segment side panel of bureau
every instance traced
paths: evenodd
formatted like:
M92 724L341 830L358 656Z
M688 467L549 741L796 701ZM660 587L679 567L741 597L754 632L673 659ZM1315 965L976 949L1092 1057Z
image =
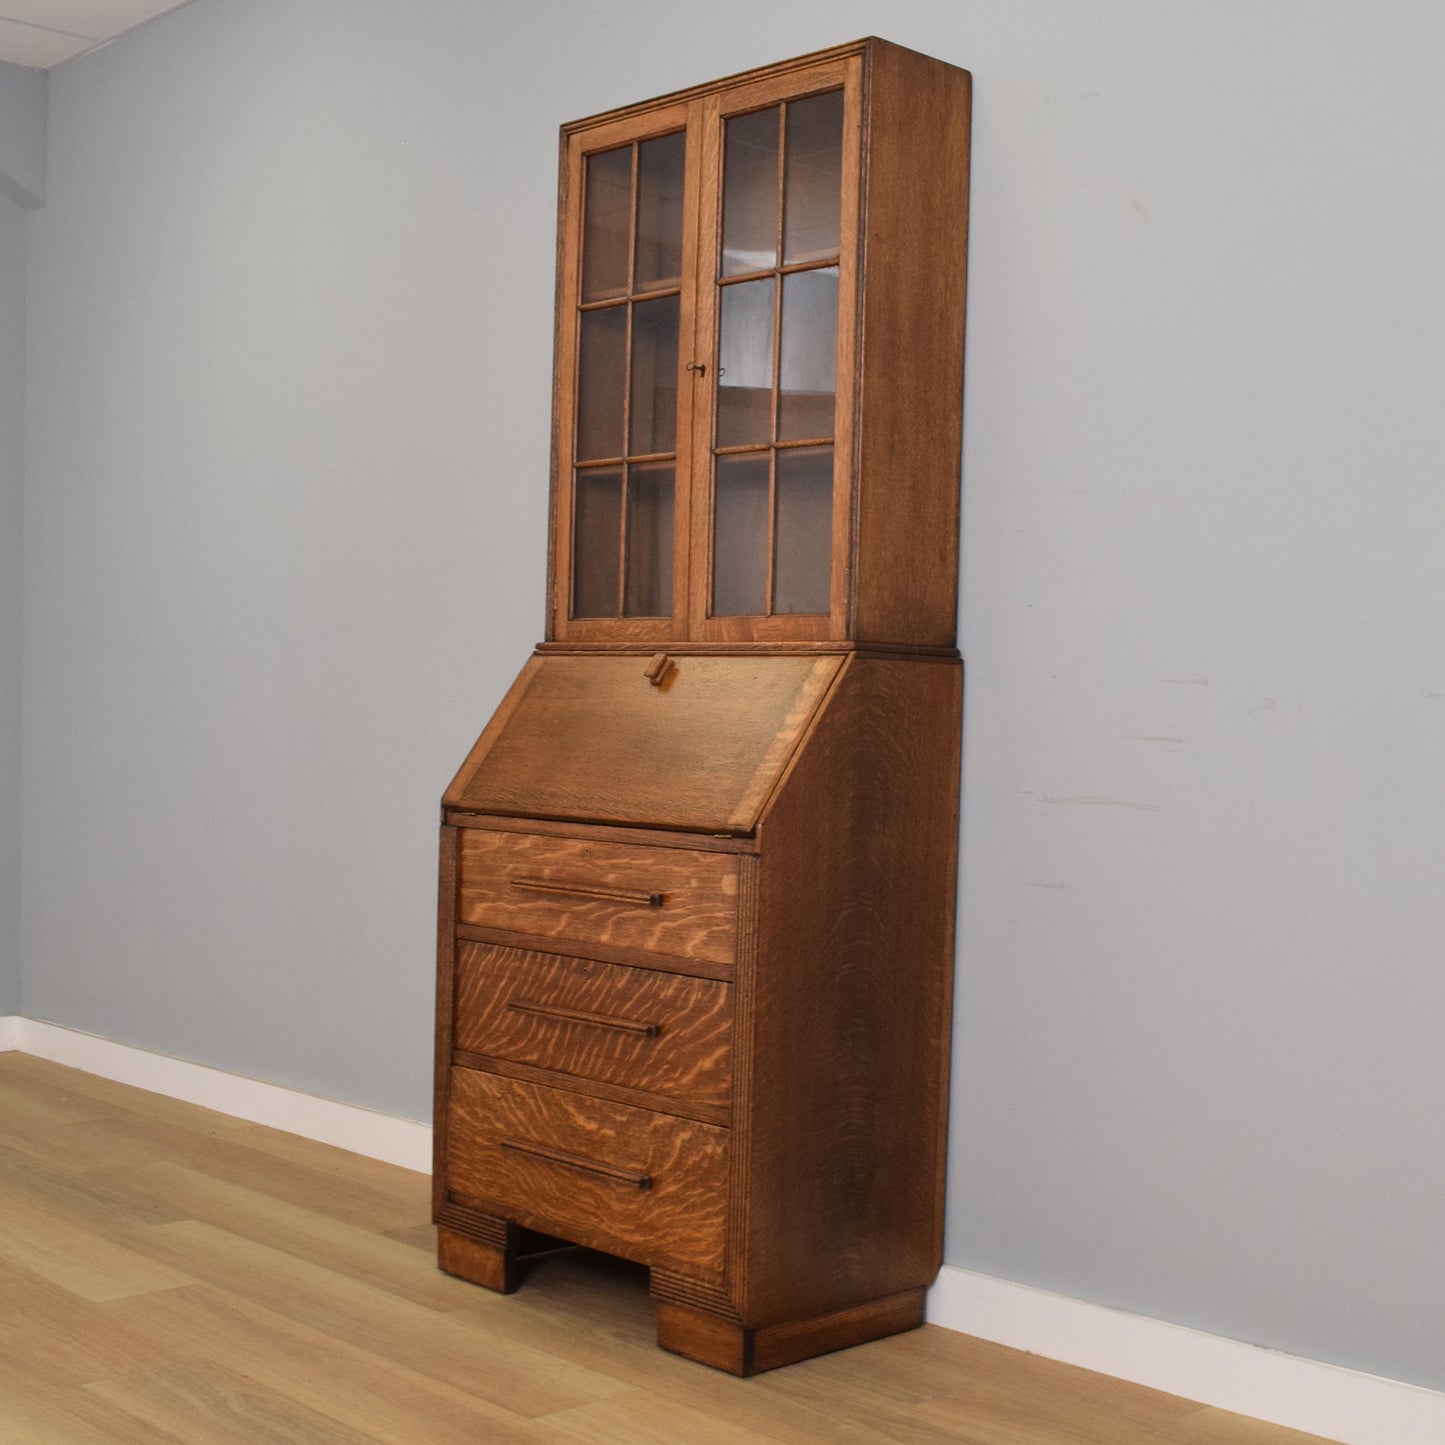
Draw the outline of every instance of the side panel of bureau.
M745 1324L762 1327L839 1310L928 1285L940 1265L954 924L962 675L958 660L891 660L854 656L765 816L760 834L756 954L738 981L751 1034L751 1059L740 1059L735 1119L750 1136L744 1195L747 1261L740 1303Z
M436 1010L434 1052L432 1214L434 1221L447 1203L447 1123L452 1067L454 1012L456 896L458 828L445 824L440 828L439 849Z

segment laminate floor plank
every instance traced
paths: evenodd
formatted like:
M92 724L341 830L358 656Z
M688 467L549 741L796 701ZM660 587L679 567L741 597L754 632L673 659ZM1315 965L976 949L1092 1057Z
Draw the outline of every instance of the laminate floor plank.
M648 1391L634 1391L548 1416L545 1421L572 1445L679 1445L757 1445L760 1438L754 1429L724 1417L699 1411Z
M320 1209L370 1229L416 1229L429 1215L429 1180L423 1175L178 1100L17 1053L0 1055L0 1091L9 1084L30 1101L28 1113L12 1116L0 1107L0 1144L9 1144L12 1127L31 1145L26 1151L80 1170L123 1168L162 1158L270 1193L286 1201ZM53 1125L61 1122L87 1126L56 1138Z
M76 1167L72 1162L36 1157L0 1145L0 1188L38 1207L52 1209L71 1223L103 1235L147 1224L167 1222L186 1217L186 1213L169 1200L142 1195L128 1176L113 1184L104 1171Z
M1215 1408L1203 1408L1186 1418L1177 1445L1337 1445L1337 1443L1315 1435L1285 1430L1280 1427Z
M4 1201L4 1228L0 1230L0 1258L56 1285L81 1298L95 1302L193 1282L192 1278L104 1236L90 1232L66 1219L60 1210L39 1205L11 1190Z
M349 1151L262 1125L248 1122L240 1125L239 1137L248 1145L280 1163L294 1165L306 1171L357 1188L402 1210L405 1222L397 1228L415 1227L418 1209L425 1221L430 1211L430 1176L353 1153Z
M1147 1445L1176 1440L1183 1421L1201 1408L1195 1403L1138 1386L1112 1400L1112 1408L1102 1409L1119 1383L1104 1376L978 1340L968 1341L966 1370L909 1411L912 1417L942 1426L962 1417L971 1420L987 1445L1041 1445L1058 1441L1073 1445Z
M271 1390L390 1445L416 1445L419 1428L424 1429L427 1445L476 1445L482 1441L503 1445L537 1445L557 1439L550 1429L491 1405L466 1391L209 1286L198 1286L161 1295L141 1297L108 1307L114 1322L149 1341L155 1350L182 1349L220 1365L243 1361L245 1375ZM477 1369L485 1369L485 1357L478 1357Z
M323 1168L313 1168L287 1160L256 1146L262 1136L253 1132L247 1135L202 1135L182 1126L128 1112L103 1121L69 1125L62 1141L98 1169L137 1168L160 1161L177 1164L300 1206L330 1214L348 1223L378 1231L415 1224L417 1192L382 1188Z
M0 1139L7 1158L26 1159L56 1167L80 1169L93 1167L96 1162L86 1143L94 1137L85 1127L125 1117L119 1112L93 1113L80 1117L53 1117L43 1110L35 1108L33 1099L27 1099L22 1106L0 1108L0 1119L3 1123ZM69 1136L69 1130L84 1130L73 1143ZM117 1162L123 1162L129 1155L123 1152L115 1156ZM0 1055L0 1061L14 1055Z
M519 1416L538 1416L626 1389L621 1382L512 1341L505 1329L506 1298L493 1295L464 1311L440 1314L324 1268L199 1222L187 1221L135 1232L130 1238L135 1248L163 1264L181 1270L294 1321L468 1391Z
M215 1445L252 1445L260 1439L280 1445L377 1445L378 1437L343 1424L261 1384L251 1376L208 1362L179 1364L87 1385L84 1390L142 1427L181 1439Z
M186 1350L184 1341L177 1341L171 1349L159 1349L106 1314L106 1304L86 1301L47 1281L0 1261L0 1361L24 1367L32 1376L46 1378L62 1389L141 1369L160 1366ZM0 1431L0 1442L9 1439Z
M388 1229L381 1232L385 1237L395 1242L404 1244L432 1255L435 1253L435 1229L429 1222L397 1229Z
M7 1445L198 1445L197 1441L146 1425L86 1394L85 1388L59 1389L44 1375L0 1352L0 1440Z
M283 1252L439 1311L474 1306L476 1289L433 1268L418 1271L417 1248L310 1208L173 1163L160 1162L126 1173L134 1192L152 1202L157 1211L167 1206L181 1209L181 1217L211 1224L227 1232Z
M0 1078L0 1114L7 1122L7 1129L22 1121L50 1126L109 1117L120 1111L115 1106L84 1092L64 1087L63 1082L47 1072L52 1067L24 1056L16 1056L26 1060L21 1066L8 1068Z
M1207 1410L1192 1401L984 1341L969 1338L959 1358L966 1387L958 1388L958 1377L939 1394L911 1408L910 1416L946 1427L959 1419L969 1419L982 1445L1217 1445L1253 1445L1331 1445L1315 1437L1217 1410ZM1226 1432L1215 1436L1199 1432L1217 1428Z
M72 1110L77 1118L111 1116L140 1109L151 1119L187 1125L203 1133L235 1134L252 1127L247 1121L210 1111L184 1101L105 1078L41 1058L16 1052L5 1055L6 1065L0 1076L0 1090L10 1087L44 1093L50 1101L47 1107Z
M657 1349L646 1270L584 1250L563 1250L526 1265L519 1294L502 1298L437 1272L426 1177L18 1054L0 1054L0 1441L5 1445L523 1445L1165 1445L1330 1445L1324 1441L930 1326L742 1382Z
M511 1312L506 1324L509 1336L634 1385L645 1408L647 1396L660 1395L694 1411L717 1416L749 1430L758 1441L792 1445L876 1445L884 1438L875 1431L823 1413L792 1398L789 1391L770 1388L770 1382L785 1382L787 1373L743 1382L656 1348L654 1315L645 1268L585 1250L551 1254L529 1268L538 1283L531 1289L524 1271L522 1288L507 1300ZM910 1335L935 1334L946 1340L959 1338L950 1331L927 1330ZM577 1329L579 1317L588 1320L588 1329Z

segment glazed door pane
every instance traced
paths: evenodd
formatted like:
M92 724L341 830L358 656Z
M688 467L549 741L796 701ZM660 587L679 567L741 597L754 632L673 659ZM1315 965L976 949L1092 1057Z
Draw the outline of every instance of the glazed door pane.
M623 451L628 306L620 305L584 312L580 324L576 456L579 461L620 457Z
M632 184L632 147L624 147L588 156L586 163L582 291L582 301L595 301L625 295L628 287Z
M674 468L671 463L631 466L627 492L627 549L626 582L623 613L629 617L667 616L670 612L673 586L674 526Z
M833 267L790 273L783 278L778 433L779 440L824 439L833 436L837 366L838 268Z
M637 232L634 289L639 292L681 286L685 142L685 134L678 133L642 142L638 148L638 181Z
M769 568L769 454L728 456L718 459L714 525L713 613L720 615L754 615L766 612Z
M722 275L727 276L772 269L777 263L780 109L772 107L726 121L723 208Z
M833 447L780 449L776 463L776 546L772 613L783 614L828 612L829 596L833 475Z
M620 574L623 473L621 467L602 470L581 471L577 474L575 490L574 539L573 613L576 617L612 617L617 615Z
M632 326L629 407L629 457L674 452L676 445L679 308L679 300L676 294L653 300L635 302L632 306Z
M721 288L717 423L718 447L765 443L771 440L776 281L771 277Z
M837 256L840 240L843 102L842 90L789 103L787 107L783 264L793 264Z

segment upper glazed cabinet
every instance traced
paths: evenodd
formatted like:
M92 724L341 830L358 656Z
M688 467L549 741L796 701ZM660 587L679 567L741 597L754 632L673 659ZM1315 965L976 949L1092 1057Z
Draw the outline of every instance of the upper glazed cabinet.
M550 641L568 646L855 642L949 648L954 640L967 164L964 73L875 39L564 128L556 371Z

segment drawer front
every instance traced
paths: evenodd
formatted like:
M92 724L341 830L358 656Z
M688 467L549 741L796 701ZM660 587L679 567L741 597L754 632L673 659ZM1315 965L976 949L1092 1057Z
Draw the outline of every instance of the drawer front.
M453 1069L447 1140L449 1192L492 1213L645 1264L720 1276L725 1263L728 1129L458 1067Z
M647 1090L694 1104L724 1107L729 1103L732 1002L729 984L599 962L466 942L457 949L454 1046L462 1050L622 1086Z
M738 866L735 855L683 849L645 847L530 834L463 829L459 849L458 922L558 940L585 952L589 943L723 963L732 963L736 947Z

